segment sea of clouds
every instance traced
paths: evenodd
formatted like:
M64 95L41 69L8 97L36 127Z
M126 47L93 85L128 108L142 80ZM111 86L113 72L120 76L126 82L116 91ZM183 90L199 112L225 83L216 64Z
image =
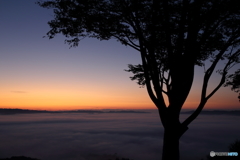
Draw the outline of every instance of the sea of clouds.
M20 156L22 155L43 160L96 160L113 158L116 156L128 158L135 160L159 160L162 153L163 129L158 114L156 110L148 110L143 112L104 112L64 113L41 113L19 114L7 114L0 115L0 158L5 158L13 156ZM184 134L180 141L180 152L182 160L200 160L208 155L210 151L223 152L228 151L228 145L238 139L240 139L240 129L239 125L240 119L240 115L228 114L215 114L212 111L211 114L202 114L189 126L189 130ZM181 115L181 120L190 115L186 113Z

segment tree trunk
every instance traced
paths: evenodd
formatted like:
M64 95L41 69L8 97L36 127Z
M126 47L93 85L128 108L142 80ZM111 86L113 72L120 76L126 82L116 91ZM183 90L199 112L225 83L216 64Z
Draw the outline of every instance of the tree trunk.
M163 147L162 160L179 160L179 137L179 130L178 126L172 126L166 129L166 127L164 131Z

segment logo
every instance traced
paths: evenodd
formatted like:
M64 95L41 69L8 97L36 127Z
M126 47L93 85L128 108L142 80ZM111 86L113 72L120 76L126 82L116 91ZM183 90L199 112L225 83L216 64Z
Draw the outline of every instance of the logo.
M215 152L213 151L211 151L210 154L211 157L214 157L215 156Z
M211 151L210 153L210 157L219 156L238 156L238 152L217 152Z

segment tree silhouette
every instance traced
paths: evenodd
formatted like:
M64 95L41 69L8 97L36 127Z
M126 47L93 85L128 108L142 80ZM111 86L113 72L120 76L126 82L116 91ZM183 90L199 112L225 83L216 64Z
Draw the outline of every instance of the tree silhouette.
M134 76L130 79L136 80L139 85L146 86L149 96L158 109L161 121L164 128L163 160L179 160L179 139L186 131L189 125L199 114L207 102L229 77L228 71L234 65L240 62L239 58L240 50L238 47L240 42L240 3L236 0L128 0L50 0L48 1L38 1L37 4L44 8L53 9L54 13L54 19L48 22L51 29L47 34L50 39L59 34L63 34L66 38L65 42L72 47L76 47L81 40L86 37L96 38L100 40L104 40L115 39L124 45L130 46L139 52L142 60L142 64L134 65L130 64L127 71L133 72ZM205 62L210 64L210 67L206 69L203 79L200 101L196 109L187 119L182 122L179 121L180 112L191 89L194 77L194 66L205 66ZM209 79L219 66L217 72L221 75L219 82L211 92L207 93ZM167 97L167 100L163 98L164 93ZM165 104L168 99L169 105ZM218 64L224 62L220 67Z
M225 86L231 86L231 89L235 91L235 92L239 92L240 90L240 69L239 69L233 74L231 74L229 75L226 83ZM239 101L240 103L240 92L238 97Z

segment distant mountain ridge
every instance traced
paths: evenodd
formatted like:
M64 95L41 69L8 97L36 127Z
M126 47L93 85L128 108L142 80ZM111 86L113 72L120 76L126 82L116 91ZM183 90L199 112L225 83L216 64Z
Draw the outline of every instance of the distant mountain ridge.
M52 113L87 113L91 114L104 113L150 113L150 111L146 110L109 110L74 110L60 111L56 111L38 110L18 109L0 108L0 115L4 115L21 114L27 114ZM240 110L205 110L200 113L200 114L209 115L231 115L240 116ZM190 114L194 112L193 110L187 111L182 110L184 111L180 114Z
M40 110L36 110L20 109L14 109L4 108L0 108L0 114L4 115L15 114L28 114L45 113L87 113L91 114L98 113L150 113L146 111L129 110L106 110L108 111L104 110L78 110L62 111L54 111Z
M14 156L10 158L8 158L0 159L1 160L38 160L40 159L33 158L22 156Z
M240 116L240 110L205 110L203 111L199 114L210 115L233 115ZM190 114L194 112L195 111L185 111L187 112L182 112L182 114Z
M49 111L34 110L20 109L14 109L0 108L0 114L20 114L35 113L49 113Z

